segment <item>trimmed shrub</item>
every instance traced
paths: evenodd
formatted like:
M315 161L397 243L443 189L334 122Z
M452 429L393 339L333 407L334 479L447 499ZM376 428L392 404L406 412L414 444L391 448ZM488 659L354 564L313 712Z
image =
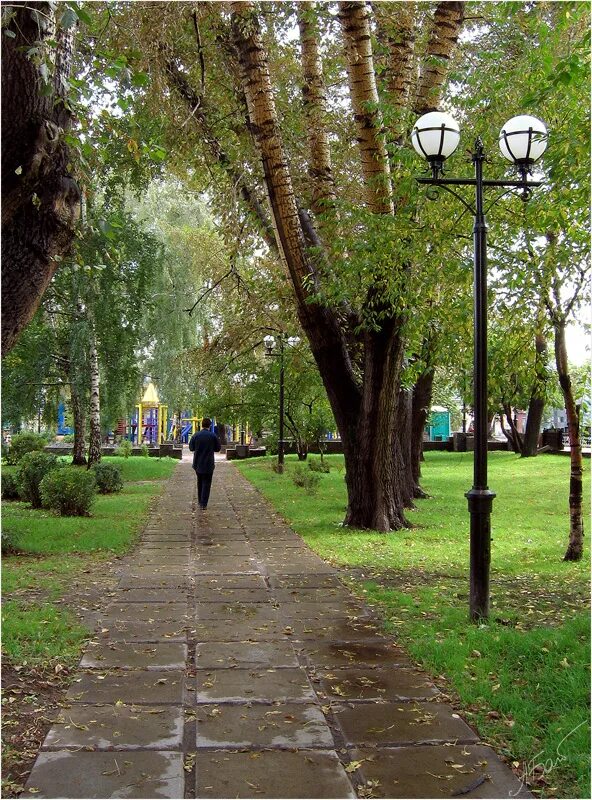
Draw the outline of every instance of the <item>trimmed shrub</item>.
M131 456L133 447L132 443L127 439L122 439L115 451L115 455L118 456L123 457L127 459Z
M3 500L19 500L20 496L18 483L18 479L16 473L12 472L3 471L1 477L1 496Z
M42 501L40 491L40 484L43 478L50 472L56 470L58 463L55 455L42 452L29 452L22 457L19 463L17 474L18 485L21 498L30 502L33 508L42 508Z
M316 491L320 482L321 478L320 474L306 469L298 464L292 472L292 479L295 485L305 489L310 494L314 494Z
M102 494L106 494L119 492L123 487L123 483L120 468L113 464L101 462L93 465L92 468L96 481L98 492Z
M38 451L42 451L47 443L46 438L38 434L30 432L26 432L13 436L6 458L8 465L15 465L19 464L23 456L28 453Z
M3 529L1 533L1 551L2 555L16 554L20 552L19 546L20 536L15 530Z
M330 468L329 463L324 460L319 460L310 458L308 462L308 466L313 472L324 473L326 474L330 472Z
M89 510L96 496L97 484L93 470L89 471L74 467L66 467L50 472L42 481L40 488L41 496L45 507L58 511L61 516L90 516Z
M149 457L150 453L148 445L145 443L143 443L140 448L140 455L143 457Z

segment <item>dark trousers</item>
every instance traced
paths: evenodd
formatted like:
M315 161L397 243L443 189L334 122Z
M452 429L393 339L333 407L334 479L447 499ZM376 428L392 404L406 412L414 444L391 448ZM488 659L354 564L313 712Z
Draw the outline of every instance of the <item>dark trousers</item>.
M207 507L210 493L213 476L213 473L197 473L198 495L198 503L203 508Z

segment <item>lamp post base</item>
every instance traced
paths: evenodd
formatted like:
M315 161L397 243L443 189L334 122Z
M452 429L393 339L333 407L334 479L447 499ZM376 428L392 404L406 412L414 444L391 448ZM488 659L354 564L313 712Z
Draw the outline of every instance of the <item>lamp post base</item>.
M490 519L493 499L497 495L488 489L479 489L473 488L464 495L468 501L468 508L470 515L470 620L475 621L486 620L489 616L490 596L489 579L491 555L491 524Z

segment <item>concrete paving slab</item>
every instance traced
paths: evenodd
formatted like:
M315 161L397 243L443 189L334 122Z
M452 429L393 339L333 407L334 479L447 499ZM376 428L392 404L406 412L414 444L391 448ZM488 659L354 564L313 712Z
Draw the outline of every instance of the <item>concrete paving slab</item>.
M269 575L269 583L272 589L322 588L343 588L343 585L336 574L316 574L312 575L304 574L287 574L283 575L277 574Z
M198 752L196 763L196 798L202 798L315 798L319 800L327 798L355 798L356 794L335 752L301 750L297 752L271 751L248 753Z
M131 578L152 579L158 580L162 578L166 579L177 580L189 574L190 569L190 565L186 563L182 565L150 565L142 566L136 563L122 566L120 573L122 573L127 577Z
M205 587L197 586L194 595L197 603L218 603L222 602L255 603L272 602L272 596L269 590L264 588L250 589L232 589Z
M367 606L346 600L339 602L329 601L308 602L304 601L292 603L281 603L280 614L283 618L290 620L307 620L321 622L325 620L346 619L358 620L371 618L371 613Z
M291 635L292 631L284 624L274 621L250 623L246 621L227 619L225 620L211 620L197 621L192 627L196 640L202 642L226 642L233 641L238 642L268 640L281 639Z
M344 735L347 746L366 744L382 745L423 744L443 742L476 742L478 738L468 725L446 705L434 702L430 703L415 702L411 703L378 703L332 705L332 711Z
M167 589L186 588L190 586L190 581L189 577L180 575L174 576L153 575L140 577L129 575L121 578L118 584L118 589Z
M211 544L204 541L198 543L196 550L198 556L207 558L211 556L245 556L249 557L253 556L253 549L246 541L234 540L221 541L217 538L211 540Z
M284 668L276 669L268 667L261 669L216 669L197 672L197 703L238 702L275 702L280 701L317 702L316 696L303 668Z
M147 749L156 750L181 749L184 723L183 708L174 706L106 705L82 705L72 704L69 708L65 708L60 711L54 724L48 733L42 746L43 750L90 747L96 750L114 749L119 750Z
M197 708L197 731L196 744L198 748L290 748L317 748L326 749L334 747L333 738L322 711L317 705L307 704L282 703L271 706L267 705L205 705Z
M169 566L186 565L189 557L188 554L184 554L176 555L172 554L158 553L154 555L144 554L136 552L134 558L134 565L139 567L155 565Z
M347 618L343 619L328 620L321 624L316 620L298 619L290 621L294 637L300 640L322 641L348 640L348 641L363 640L370 638L377 639L383 636L381 625L371 620L354 622Z
M196 575L204 575L211 574L215 575L224 574L247 574L249 573L258 574L259 570L258 566L254 559L243 557L221 556L219 557L200 557L196 559L192 567L192 573Z
M438 690L422 671L400 667L380 668L368 668L353 667L320 673L320 691L324 697L333 700L345 699L350 700L377 700L382 701L416 699L428 699L439 694Z
M274 641L242 642L238 648L236 642L210 642L196 644L196 665L198 669L243 668L255 668L263 666L272 667L297 667L299 662L291 643L287 640Z
M244 589L257 588L266 589L267 587L264 579L262 575L249 573L236 575L229 574L212 576L206 575L196 578L196 584L197 588L229 588L236 589L240 588Z
M261 564L269 576L281 576L300 575L303 569L306 570L308 585L313 585L312 582L316 576L323 577L336 574L335 570L327 564L321 560L306 559L300 557L291 562L288 559L284 560L261 560Z
M93 752L79 752L59 751L41 753L36 762L25 789L25 795L43 798L182 798L184 791L184 780L183 757L181 753L163 752L128 752L124 754Z
M321 603L331 604L352 602L352 595L341 583L338 587L308 588L297 588L283 589L275 587L271 590L274 598L279 602L283 604L285 603L290 605L302 602Z
M362 762L358 774L366 781L378 781L373 787L372 796L382 798L448 798L456 796L464 796L472 798L522 798L533 797L523 785L489 747L471 745L459 746L418 746L399 748L383 748L367 750L354 750L351 754L353 760Z
M148 604L151 603L174 603L187 600L188 595L188 589L174 588L176 589L167 589L161 588L155 589L149 588L147 589L135 588L133 589L121 589L109 595L115 602Z
M122 620L134 620L148 622L155 620L185 620L189 619L189 611L187 603L172 602L168 603L156 602L139 603L137 602L131 603L111 602L105 609L105 618L112 617ZM100 614L98 618L102 618Z
M310 666L331 668L352 665L391 665L398 664L404 666L412 667L413 665L406 653L392 641L388 640L380 641L369 642L361 641L350 641L320 642L306 641L297 646Z
M118 670L114 672L102 673L98 671L83 673L75 677L66 695L67 702L80 702L90 704L117 702L119 700L130 703L154 705L181 704L184 698L185 673L180 671L132 670L126 671Z
M186 629L191 623L186 619L168 621L156 620L152 622L144 622L133 620L124 620L105 616L100 619L100 627L95 635L101 639L106 639L116 641L137 642L186 641Z
M273 606L270 601L266 603L243 603L229 601L231 602L218 602L198 603L196 607L196 613L197 619L201 620L212 619L224 620L228 619L237 621L240 620L253 624L260 622L275 621L279 622L280 618L278 609Z
M187 647L185 643L177 642L162 642L151 644L140 643L136 644L121 643L91 642L86 651L80 663L80 667L84 669L94 668L103 670L112 668L129 669L157 669L177 670L184 669L187 656Z

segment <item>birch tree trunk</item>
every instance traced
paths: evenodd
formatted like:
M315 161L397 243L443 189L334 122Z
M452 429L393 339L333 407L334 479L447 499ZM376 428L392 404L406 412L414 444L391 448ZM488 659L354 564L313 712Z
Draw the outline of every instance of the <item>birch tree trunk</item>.
M74 429L73 459L71 464L80 466L88 464L85 454L86 422L86 416L75 381L70 381L71 404L73 417Z
M88 462L88 469L95 463L99 463L101 459L101 434L100 411L100 378L98 354L96 342L96 335L93 321L90 326L89 356L90 370L90 436Z
M582 482L583 470L582 451L579 436L579 420L569 370L565 334L566 323L564 318L558 318L554 320L555 352L556 365L566 411L570 449L570 488L569 495L570 529L568 547L564 556L564 561L580 561L583 555L583 547L584 531L582 507Z
M49 2L30 3L16 2L3 6L2 68L2 355L6 354L14 345L20 332L32 318L61 258L72 242L79 213L79 189L71 173L69 150L63 140L63 133L71 128L72 116L65 101L69 82L75 26L65 29L56 25L56 17L61 7ZM34 42L42 59L41 64L26 54Z

